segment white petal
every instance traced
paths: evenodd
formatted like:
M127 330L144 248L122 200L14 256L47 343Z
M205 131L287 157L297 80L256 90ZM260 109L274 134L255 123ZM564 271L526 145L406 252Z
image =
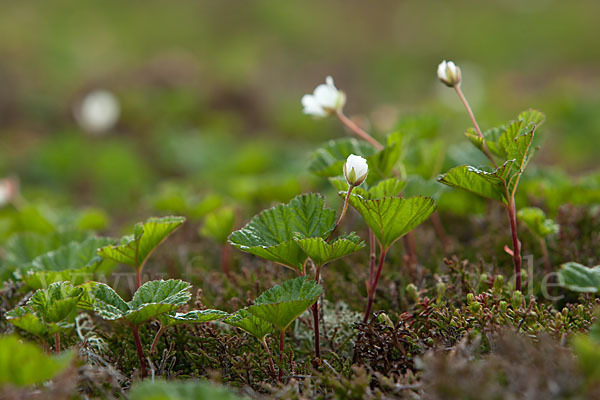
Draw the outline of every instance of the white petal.
M327 76L326 79L326 83L327 85L332 87L335 88L334 82L332 76Z
M328 115L325 111L317 101L314 95L307 94L303 96L301 101L303 106L303 112L306 114L320 117Z
M336 108L338 101L339 94L338 90L334 87L325 84L321 84L314 90L314 95L318 103L323 107L334 109Z
M437 71L437 75L440 80L446 80L447 78L446 69L447 63L445 60L439 64L438 67Z

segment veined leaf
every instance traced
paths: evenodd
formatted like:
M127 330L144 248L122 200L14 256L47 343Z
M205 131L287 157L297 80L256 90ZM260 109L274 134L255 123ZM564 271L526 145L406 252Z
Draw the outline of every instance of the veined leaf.
M365 247L365 243L354 233L349 234L338 238L330 244L321 237L315 238L308 238L296 240L304 252L319 266L323 266L328 263L335 260L358 251Z
M350 198L350 203L361 215L367 224L373 231L380 243L384 248L388 248L396 241L427 219L436 207L433 199L426 197L414 197L408 198L390 197L386 197L379 199L369 200L357 195L352 194Z
M247 311L257 317L271 323L281 330L285 330L290 324L316 301L322 293L322 287L313 280L305 276L301 276L284 282L271 288L264 292L255 300L254 305L247 307Z
M72 329L74 318L75 318L77 305L85 290L80 287L75 287L67 282L60 282L49 285L47 289L39 289L32 295L25 307L18 307L8 312L7 317L10 323L37 336L43 337L62 330Z
M184 313L173 313L163 314L159 318L164 325L168 326L189 323L203 323L218 320L226 317L229 315L227 312L219 310L206 309L204 310L195 310Z
M68 319L76 308L80 298L84 293L84 289L80 287L75 287L67 282L59 282L49 285L47 289L40 289L35 292L29 300L27 304L47 322L60 322Z
M63 371L72 361L75 355L72 351L63 352L60 356L50 356L44 353L42 349L34 344L26 342L13 335L0 336L0 388L6 385L24 386L40 384L54 377Z
M224 320L224 322L235 327L239 328L255 337L260 341L263 342L265 337L274 330L273 324L263 319L257 317L250 313L245 309L241 309Z
M309 170L316 175L325 177L332 176L336 176L342 173L344 163L350 154L355 154L367 158L377 153L377 150L371 145L365 142L352 138L345 138L330 141L325 145L314 152L309 165Z
M134 230L134 234L123 237L120 244L104 247L98 250L98 254L104 258L108 258L123 264L129 265L137 269L141 269L154 250L172 233L183 224L186 218L182 217L169 216L160 218L150 218L146 222L136 224Z
M506 194L505 181L515 160L509 160L493 172L487 172L471 166L459 166L452 169L445 174L439 177L438 181L447 185L473 193L486 198L497 200L505 204L508 202Z
M77 284L79 279L83 284L83 282L91 279L91 274L96 271L102 263L106 269L109 264L115 264L110 260L104 260L97 254L97 250L101 247L113 242L111 238L91 237L81 242L72 242L55 250L37 257L33 260L31 266L25 271L21 272L23 279L30 287L39 289L46 286L51 283L63 281L67 281Z
M94 311L98 313L101 317L107 320L124 320L133 325L138 325L147 320L158 316L162 314L174 311L188 302L191 297L189 290L191 286L189 283L179 280L157 280L147 282L138 289L130 302L126 302L111 288L107 284L99 283L92 289L91 294Z
M592 268L573 262L569 262L562 265L559 274L562 279L559 280L563 286L573 291L581 292L598 293L600 286L600 266L590 267Z
M526 133L532 131L543 123L545 119L545 115L537 110L530 109L519 114L516 120L509 123L504 126L490 129L483 133L488 149L495 155L504 159L511 159L508 148L514 140ZM469 128L465 134L473 144L481 150L483 150L482 140L473 128Z
M212 239L221 244L225 244L235 225L235 210L231 207L223 207L206 215L204 224L200 231L201 235Z
M306 257L294 239L297 238L324 237L332 231L335 225L335 211L324 208L324 199L321 195L314 193L299 195L287 204L279 205L264 211L253 218L246 226L230 235L229 242L239 249L272 261L288 266L297 270L301 269Z
M527 207L519 210L518 215L519 220L525 223L530 230L537 236L541 238L558 233L560 228L558 224L557 224L551 219L546 218L544 211L536 207Z

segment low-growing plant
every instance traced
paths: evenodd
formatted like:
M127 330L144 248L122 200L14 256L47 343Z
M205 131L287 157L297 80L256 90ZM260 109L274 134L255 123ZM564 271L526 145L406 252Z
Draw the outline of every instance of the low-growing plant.
M491 171L468 165L459 166L452 169L439 177L441 183L499 202L505 207L508 215L512 240L512 249L505 245L506 252L511 255L513 259L515 278L515 290L521 290L521 266L522 262L521 253L521 243L518 237L517 223L516 196L519 182L536 149L533 144L535 131L545 120L545 115L535 110L529 110L521 113L516 120L502 126L483 131L479 127L471 108L461 89L462 77L460 68L453 63L444 61L438 66L438 78L446 85L453 88L462 102L473 124L473 128L469 128L465 133L467 137L487 158L493 167Z
M129 327L134 338L141 371L142 379L147 375L146 363L142 345L139 335L139 326L149 320L174 311L188 302L191 296L189 283L179 280L156 280L145 283L135 292L131 301L127 302L120 297L111 287L102 283L95 284L89 292L90 296L91 308L104 319L110 321L122 321Z
M49 337L54 336L56 354L60 354L60 333L72 330L77 312L77 307L80 300L86 291L83 287L75 287L68 282L57 282L49 285L47 289L39 289L33 294L25 306L21 306L9 311L6 315L9 322L15 326L41 338L44 342Z

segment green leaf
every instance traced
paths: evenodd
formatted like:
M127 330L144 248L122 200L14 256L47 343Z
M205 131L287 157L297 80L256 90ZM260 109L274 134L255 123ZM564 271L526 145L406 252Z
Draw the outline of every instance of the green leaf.
M341 174L343 170L343 165L350 154L356 154L367 158L377 153L377 150L371 145L365 142L352 138L345 138L330 141L325 145L314 152L309 165L309 170L316 175L325 177L336 176Z
M160 218L150 218L146 222L136 224L133 235L123 237L120 244L104 247L98 250L98 254L104 258L108 258L123 264L129 265L137 269L141 269L154 250L172 233L183 224L186 218L182 217L169 216Z
M436 207L432 198L418 196L409 198L385 197L380 199L370 200L354 194L350 196L350 203L361 215L367 224L373 231L382 246L387 249L396 241L427 219Z
M250 313L245 309L241 309L223 321L250 334L262 342L263 342L266 335L271 333L274 329L273 324L263 319L257 317Z
M281 330L285 330L290 324L316 301L322 293L322 287L313 280L305 276L286 281L279 285L273 287L264 292L255 300L254 305L247 307L248 312L255 316L271 323Z
M171 313L165 314L160 317L161 322L166 326L190 323L203 323L218 320L227 317L229 314L225 311L209 309L203 310L195 310L184 313Z
M573 291L582 292L597 293L600 287L600 266L596 266L591 268L574 262L569 262L562 265L559 273L560 277L559 282L565 287Z
M49 285L47 289L39 289L32 295L25 307L18 307L8 312L7 317L10 323L37 336L43 337L62 330L72 329L74 318L75 318L77 305L85 290L80 287L75 287L67 282L60 282Z
M483 132L488 149L495 155L504 159L509 159L514 158L509 155L509 148L514 140L523 135L534 130L544 122L545 118L544 114L536 110L531 109L521 113L516 120L509 123L504 126L490 129L490 130ZM474 145L483 151L483 147L482 140L473 128L470 128L464 133Z
M171 381L167 382L158 380L154 381L146 380L148 381L135 383L131 389L128 396L129 400L188 400L192 399L197 400L240 400L242 399L225 387L204 381L189 380L185 381Z
M551 219L546 218L544 211L536 207L529 207L519 210L518 215L519 220L525 223L530 230L537 236L541 238L558 233L560 228L558 224L557 224Z
M501 202L507 204L505 181L511 168L515 160L509 160L493 172L487 172L474 167L465 165L456 167L439 177L438 181L449 186L470 192L486 198L493 199Z
M50 356L44 353L44 351L36 345L23 341L14 335L0 336L0 388L7 385L24 386L40 384L55 377L71 364L75 354L69 351L63 353L59 356Z
M314 237L326 237L333 229L335 225L335 211L324 208L324 198L320 194L310 193L298 196L287 204L279 205L264 211L253 218L246 226L230 235L229 242L236 248L295 269L300 270L307 256L303 252L294 239L298 239Z
M319 266L323 266L328 263L335 260L358 251L365 247L365 243L358 236L353 233L338 238L330 244L321 237L315 238L308 238L296 240L304 252L306 254Z
M30 267L22 271L23 279L28 286L38 289L46 286L51 283L63 281L68 281L74 283L82 283L91 279L91 275L104 263L103 269L106 269L114 264L112 261L104 260L97 254L97 250L101 247L114 242L111 238L91 237L81 242L72 242L55 250L37 257L33 260Z
M162 314L174 311L188 302L191 297L190 289L191 285L189 283L179 280L157 280L147 282L138 289L130 302L126 302L111 288L107 285L99 282L91 291L92 303L95 311L103 318L107 320L124 320L133 325L138 325L147 320L158 316Z
M40 289L35 292L27 303L45 322L60 322L66 320L75 310L78 303L81 297L84 293L84 289L80 287L75 287L68 282L57 282L49 285L47 289Z
M372 182L374 178L385 178L391 175L402 155L402 141L393 134L388 137L388 143L382 150L366 158L369 166L369 181Z
M35 314L31 308L27 306L21 306L11 310L6 313L6 317L9 323L38 337L46 337L49 333L49 329L48 324L44 323L39 316Z
M206 215L204 224L200 231L201 235L212 239L221 244L227 243L227 239L233 230L235 223L235 211L233 207L223 207Z

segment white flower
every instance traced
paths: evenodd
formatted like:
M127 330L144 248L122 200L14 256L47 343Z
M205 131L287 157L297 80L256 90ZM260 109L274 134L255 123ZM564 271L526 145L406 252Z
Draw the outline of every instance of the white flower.
M459 67L455 65L455 63L451 61L444 61L439 64L437 71L438 78L445 84L450 87L454 87L461 84L461 71Z
M103 133L113 128L117 123L120 113L120 105L117 98L110 92L106 90L94 90L86 95L79 105L74 111L75 118L81 127L85 130L91 133Z
M368 167L367 160L363 157L352 154L348 156L348 157L344 165L343 170L345 177L347 181L350 186L358 186L363 183L367 176L368 172Z
M311 96L311 94L307 94L302 97L303 113L317 117L325 117L341 110L345 104L346 98L345 94L337 89L331 76L326 76L326 84L322 84L318 85Z
M17 178L6 178L0 180L0 207L7 204L13 200L17 195L19 186Z

